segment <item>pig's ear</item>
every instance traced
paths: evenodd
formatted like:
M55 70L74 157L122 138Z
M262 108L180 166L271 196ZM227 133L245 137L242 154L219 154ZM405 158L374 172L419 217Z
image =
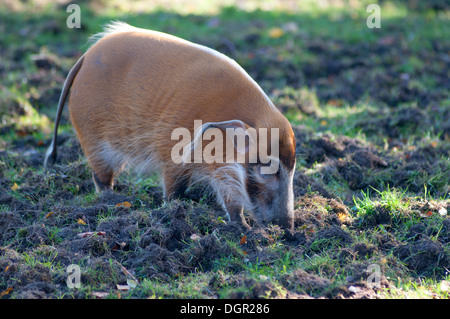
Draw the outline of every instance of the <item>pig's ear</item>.
M248 153L249 149L252 144L256 146L256 141L257 139L256 134L253 133L254 129L252 130L247 130L252 128L240 120L227 120L229 121L215 122L208 122L201 125L194 133L194 137L191 143L186 145L184 155L185 153L186 158L191 156L191 152L193 152L195 145L202 145L199 143L202 138L203 133L207 130L212 128L216 128L222 130L226 134L233 140L234 146L238 153L244 154ZM243 141L244 143L240 142Z
M244 132L249 126L244 123L243 121L239 120L227 120L229 121L215 122L209 122L202 125L203 130L202 134L206 129L214 127L225 130L228 128L231 128L236 129L241 128Z
M248 129L252 128L240 120L229 120L229 121L205 123L205 128L203 132L210 128L217 128L223 131L233 142L234 148L241 154L245 154L249 151L251 143L256 142L256 136L250 133Z

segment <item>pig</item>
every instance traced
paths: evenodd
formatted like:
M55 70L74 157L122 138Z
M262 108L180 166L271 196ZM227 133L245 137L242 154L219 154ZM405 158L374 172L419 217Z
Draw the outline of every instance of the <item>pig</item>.
M257 225L266 225L273 222L286 229L292 229L294 208L293 179L296 161L294 133L289 122L247 72L232 59L210 48L165 33L134 27L122 22L114 22L105 27L104 31L92 38L93 43L70 70L63 87L57 110L53 139L45 157L44 166L55 163L57 152L57 133L61 115L67 98L71 122L92 172L96 192L113 189L114 179L126 168L134 169L138 174L156 172L160 174L165 200L182 197L189 188L198 183L204 183L211 190L230 221L251 229L245 218L244 210L253 215ZM215 156L216 161L207 161L208 156L195 160L196 151L208 151L207 135L215 137L216 154L209 149L209 154ZM222 146L226 154L221 154L216 146ZM230 157L230 142L233 155Z

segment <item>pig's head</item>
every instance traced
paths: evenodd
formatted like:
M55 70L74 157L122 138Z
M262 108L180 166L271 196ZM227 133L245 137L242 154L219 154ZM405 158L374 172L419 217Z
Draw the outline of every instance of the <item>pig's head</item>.
M196 134L197 138L211 128L220 129L228 139L237 151L234 158L234 163L228 167L228 178L215 178L214 182L216 190L230 216L242 215L241 207L251 211L259 224L264 226L270 223L275 223L286 229L292 229L294 208L293 181L295 166L295 137L289 123L284 117L280 124L256 129L239 120L232 120L221 122L211 122L203 124ZM227 171L222 167L221 172ZM242 156L240 162L238 156ZM225 155L223 161L227 160ZM218 183L219 179L223 183Z
M289 124L289 130L284 130L272 131L271 138L270 155L260 154L258 162L254 164L250 163L247 166L247 184L246 186L249 198L251 200L253 213L257 220L264 225L271 222L279 225L287 229L293 229L294 206L293 183L293 179L295 167L295 141L293 132ZM275 140L272 136L275 132L279 137ZM277 140L279 143L272 143Z

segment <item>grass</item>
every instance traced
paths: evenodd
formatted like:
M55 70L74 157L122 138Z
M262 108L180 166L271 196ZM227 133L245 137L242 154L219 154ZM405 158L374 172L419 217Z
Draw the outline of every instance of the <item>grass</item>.
M448 299L450 295L449 296L448 283L449 279L448 277L444 280L440 281L429 279L414 281L408 280L404 281L398 278L398 282L396 287L386 292L385 297L388 299L402 299L406 298L411 299L433 299L437 298L444 299Z
M2 228L0 252L0 293L3 298L29 298L39 296L63 298L289 298L293 296L337 298L449 298L449 215L439 213L449 209L450 169L448 82L443 71L447 69L449 12L425 7L417 9L410 2L382 1L382 29L370 29L365 26L369 1L321 7L314 1L300 1L293 8L281 1L230 1L219 4L214 1L170 2L80 2L83 29L67 29L65 7L52 2L36 1L0 5L0 53L2 57L0 93L0 224ZM234 58L260 85L293 125L298 143L295 181L295 238L290 240L276 225L261 232L237 232L228 226L225 218L204 195L199 202L189 200L163 203L158 176L120 175L114 195L97 195L93 189L91 173L67 120L60 127L60 161L51 172L45 173L40 163L51 138L56 105L65 76L76 59L87 48L86 39L112 20L123 20L136 26L163 31L210 46ZM66 288L66 268L72 262L82 269L82 288L74 290ZM378 289L367 288L368 267L373 264L380 265L382 286ZM82 239L78 234L99 229L107 234ZM44 56L44 66L36 64L36 55ZM129 208L115 206L125 201L133 205ZM33 290L33 284L46 286L41 291ZM76 223L81 218L87 225Z
M373 214L376 208L379 206L389 211L389 212L396 220L402 217L403 213L407 211L409 207L410 200L406 200L404 197L406 191L401 192L396 189L392 189L388 187L386 190L380 191L376 189L372 188L378 195L378 199L376 199L370 195L370 191L369 189L365 192L361 192L363 198L358 198L354 197L354 201L355 205L354 209L356 210L356 217L363 217L370 214Z

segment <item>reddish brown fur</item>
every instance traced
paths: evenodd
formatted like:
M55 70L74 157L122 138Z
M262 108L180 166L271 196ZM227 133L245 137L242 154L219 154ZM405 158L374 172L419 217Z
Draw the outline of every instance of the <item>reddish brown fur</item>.
M83 63L72 84L69 105L70 116L87 159L93 170L94 179L98 188L112 188L114 178L128 163L139 157L137 164L151 158L150 164L163 175L165 196L169 197L181 190L192 175L193 165L174 164L171 158L171 151L177 140L171 140L171 133L175 128L184 127L190 130L193 137L193 121L201 119L204 123L239 119L252 128L280 128L280 161L289 170L293 169L295 162L295 144L293 131L288 121L274 106L253 80L231 60L184 40L161 33L132 29L131 31L115 32L105 35L86 52ZM226 164L202 164L202 169L213 171Z

